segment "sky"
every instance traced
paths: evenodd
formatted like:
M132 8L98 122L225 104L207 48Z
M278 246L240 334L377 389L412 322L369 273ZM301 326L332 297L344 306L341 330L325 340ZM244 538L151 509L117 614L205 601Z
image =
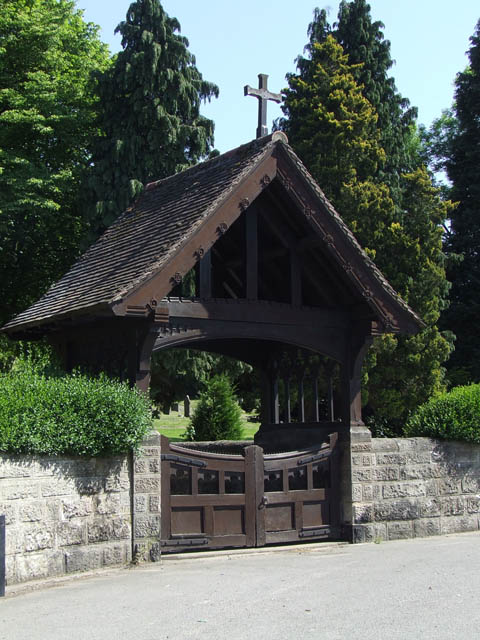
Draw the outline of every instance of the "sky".
M189 39L189 51L195 55L198 69L206 80L216 83L220 89L220 96L202 108L202 113L215 121L215 145L222 153L254 138L256 133L258 100L244 96L243 85L257 86L259 73L269 74L268 86L271 91L280 92L286 85L285 74L295 71L295 60L308 41L307 31L315 6L327 9L330 22L335 21L338 10L338 0L324 3L312 0L162 0L162 5L169 16L177 18L181 25L181 33ZM453 100L455 74L464 69L468 62L466 55L476 23L480 18L480 3L475 0L370 0L372 17L385 25L384 35L391 43L391 56L396 61L389 74L395 78L398 91L418 108L418 122L429 126ZM76 0L78 8L84 10L84 18L99 25L101 39L108 43L112 52L120 50L120 37L113 34L117 24L125 18L131 0ZM268 122L270 129L272 120L282 115L281 107L270 101L268 109Z

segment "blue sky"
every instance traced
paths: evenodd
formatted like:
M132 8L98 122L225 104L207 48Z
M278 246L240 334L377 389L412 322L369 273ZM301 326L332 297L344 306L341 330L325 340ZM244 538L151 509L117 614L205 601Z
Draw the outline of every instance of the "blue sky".
M257 100L242 95L245 83L256 87L258 73L269 74L269 88L278 93L286 85L285 74L295 71L295 58L302 52L307 40L307 28L316 5L330 10L330 21L336 20L338 1L324 3L313 0L241 0L162 0L162 5L169 15L179 20L183 34L190 42L190 50L196 57L198 67L204 78L220 86L220 97L204 107L203 113L214 120L216 127L215 144L222 153L255 137L257 121ZM391 41L392 58L396 61L391 73L401 94L419 109L419 122L429 125L452 102L454 77L467 63L466 52L477 21L480 17L480 6L477 0L378 0L370 0L373 18L385 23L384 36ZM125 16L131 0L77 0L77 6L84 10L84 18L101 26L101 38L115 51L121 47L119 37L113 35L114 28ZM280 107L270 102L268 114L269 122L281 114Z

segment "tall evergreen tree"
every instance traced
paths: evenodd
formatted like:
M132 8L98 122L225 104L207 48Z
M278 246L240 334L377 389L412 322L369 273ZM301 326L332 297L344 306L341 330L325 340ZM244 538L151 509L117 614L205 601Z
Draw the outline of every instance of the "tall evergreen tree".
M89 148L96 133L97 100L91 72L105 69L109 63L108 49L99 40L95 26L85 23L73 0L0 0L0 299L0 326L39 297L53 281L61 275L74 259L85 226L82 214L75 206L80 181L89 163Z
M428 328L412 339L389 336L377 341L370 354L366 390L370 412L375 414L377 423L387 421L393 430L400 431L408 411L427 399L432 392L441 387L443 371L441 365L449 353L449 345L435 325L447 291L441 243L441 227L447 208L433 188L424 168L399 176L395 188L385 178L387 155L382 146L383 133L379 126L379 116L357 80L363 63L352 64L332 33L328 33L322 43L312 39L318 31L315 24L310 26L309 58L299 58L299 73L288 75L289 88L285 90L284 112L287 117L281 123L291 143L368 253L404 298L424 316Z
M456 76L453 112L454 120L446 113L437 125L437 152L444 157L447 173L452 185L449 197L458 204L451 215L451 228L447 243L447 252L461 257L461 261L452 260L448 275L452 282L451 305L445 316L445 325L456 334L455 350L449 363L451 382L460 384L480 381L480 340L479 336L480 298L480 86L480 19L471 40L471 46L468 53L470 66Z
M218 87L204 80L195 63L195 58L188 50L188 40L179 34L180 25L176 19L168 17L158 0L138 0L130 5L125 19L115 30L121 34L123 50L119 53L112 68L101 77L100 88L102 109L101 126L103 133L96 146L88 196L95 206L94 220L98 231L112 222L117 215L127 207L149 181L160 179L179 171L196 162L207 154L213 144L213 122L200 114L201 101L218 95Z

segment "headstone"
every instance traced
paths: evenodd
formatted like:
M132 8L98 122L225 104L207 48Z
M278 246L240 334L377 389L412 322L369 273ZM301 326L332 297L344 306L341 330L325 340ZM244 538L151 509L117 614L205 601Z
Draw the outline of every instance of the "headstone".
M184 401L184 416L186 417L190 417L190 399L188 395L186 395Z

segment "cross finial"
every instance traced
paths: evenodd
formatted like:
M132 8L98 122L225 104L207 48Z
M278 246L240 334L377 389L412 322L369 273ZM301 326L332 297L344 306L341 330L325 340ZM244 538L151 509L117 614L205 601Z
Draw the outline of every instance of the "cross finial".
M244 86L244 95L246 96L251 95L257 98L259 102L258 121L258 125L256 133L256 137L259 138L268 134L268 128L266 123L267 117L267 102L269 99L278 103L282 102L282 98L281 94L276 94L269 91L267 87L268 81L268 74L258 74L259 81L259 85L258 89L253 88L248 85Z

